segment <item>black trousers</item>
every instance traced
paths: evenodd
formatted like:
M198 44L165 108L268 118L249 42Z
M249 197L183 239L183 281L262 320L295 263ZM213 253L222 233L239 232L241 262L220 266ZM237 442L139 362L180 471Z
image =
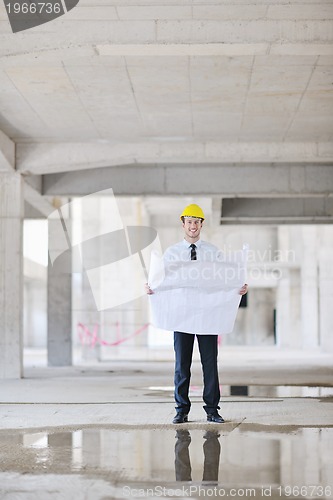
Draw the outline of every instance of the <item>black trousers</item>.
M189 391L194 340L195 336L197 337L203 373L203 380L204 384L203 397L205 404L204 408L207 413L213 413L219 409L220 393L217 361L218 351L218 335L198 335L185 333L176 331L174 335L175 365L175 374L174 378L175 390L174 394L175 398L177 412L189 413L191 405L189 397Z

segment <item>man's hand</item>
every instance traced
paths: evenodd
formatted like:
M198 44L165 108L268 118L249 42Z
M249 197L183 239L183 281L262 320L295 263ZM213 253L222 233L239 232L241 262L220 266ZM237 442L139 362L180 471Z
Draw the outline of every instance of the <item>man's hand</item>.
M155 293L153 291L149 286L147 282L145 285L145 292L150 295Z
M240 288L239 294L241 295L245 295L247 293L248 289L248 285L246 284L245 283L241 289Z

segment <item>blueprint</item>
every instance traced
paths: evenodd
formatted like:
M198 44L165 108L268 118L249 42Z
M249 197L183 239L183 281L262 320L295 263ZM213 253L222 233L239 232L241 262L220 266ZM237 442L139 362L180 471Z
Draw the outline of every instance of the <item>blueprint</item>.
M244 246L242 251L229 253L217 261L212 262L194 261L185 262L181 261L168 262L156 254L152 254L149 276L149 284L154 293L149 296L151 306L153 325L165 330L199 334L226 334L232 332L241 298L239 291L246 281L247 246Z

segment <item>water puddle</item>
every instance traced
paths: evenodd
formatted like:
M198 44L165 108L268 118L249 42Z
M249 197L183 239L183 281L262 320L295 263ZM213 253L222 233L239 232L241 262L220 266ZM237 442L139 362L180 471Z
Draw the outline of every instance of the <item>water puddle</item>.
M222 397L231 396L260 397L284 397L302 397L325 398L329 398L333 397L333 387L325 386L318 387L294 385L283 385L279 386L269 385L221 385L220 389ZM146 395L162 396L173 397L174 386L151 386L144 388L150 392ZM193 398L202 398L202 386L190 386L190 396Z
M119 430L95 427L84 428L71 431L10 432L0 434L0 490L2 499L79 499L137 498L142 497L158 498L215 497L224 496L262 498L300 498L333 498L333 428L300 428L288 432L270 428L270 432L251 430L250 424L245 432L239 427L227 432L220 426L215 429L213 424L210 430L188 430L177 426L173 429L141 429ZM317 487L312 490L302 490L303 494L285 488L302 485ZM245 493L245 489L252 489L252 493Z

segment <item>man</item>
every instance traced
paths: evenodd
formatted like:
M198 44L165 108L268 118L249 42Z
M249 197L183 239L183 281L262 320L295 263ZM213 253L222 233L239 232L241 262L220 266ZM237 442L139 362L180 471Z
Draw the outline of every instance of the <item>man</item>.
M224 419L218 414L220 398L217 357L218 353L218 335L199 334L175 331L174 335L175 367L174 382L175 386L176 415L173 420L174 424L187 422L191 404L189 397L189 391L194 340L195 336L197 337L203 373L204 388L203 393L204 406L208 422L223 423ZM211 261L216 261L220 252L217 247L207 242L200 240L200 234L205 217L201 208L194 203L186 207L180 216L184 233L184 240L168 248L163 256L166 261L186 261L190 260ZM246 284L238 291L242 296L248 292ZM146 283L146 292L150 294L154 293ZM191 311L184 311L184 314L191 314Z

